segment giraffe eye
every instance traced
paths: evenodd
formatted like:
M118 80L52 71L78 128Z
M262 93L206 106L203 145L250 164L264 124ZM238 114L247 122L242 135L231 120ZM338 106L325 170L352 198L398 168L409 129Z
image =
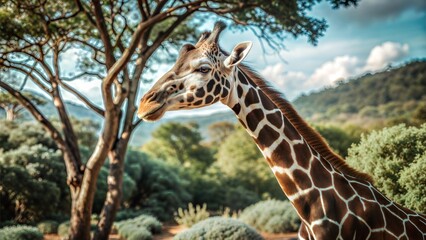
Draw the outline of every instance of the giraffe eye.
M207 67L201 66L203 67L201 67L196 70L197 72L204 73L204 74L209 72L211 69Z

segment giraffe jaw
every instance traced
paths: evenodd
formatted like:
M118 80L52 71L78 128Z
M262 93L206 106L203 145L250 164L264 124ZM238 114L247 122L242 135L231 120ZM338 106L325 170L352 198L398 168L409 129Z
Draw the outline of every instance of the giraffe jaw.
M142 112L140 111L138 112L138 116L139 118L144 120L145 121L150 121L150 122L158 120L163 116L166 111L165 112L166 107L165 109L166 102L163 102L162 104L153 108L150 105L148 109L147 110L149 111L145 111L145 108ZM152 110L149 110L150 109Z

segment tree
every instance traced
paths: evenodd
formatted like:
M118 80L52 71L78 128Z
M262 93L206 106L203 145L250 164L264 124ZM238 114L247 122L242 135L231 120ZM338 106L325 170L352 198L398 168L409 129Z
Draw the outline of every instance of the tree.
M15 98L11 95L1 90L0 95L0 107L1 109L2 107L6 114L6 119L10 121L12 121L16 119L19 115L22 110L25 109L23 105ZM36 105L40 106L46 103L43 98L40 97L36 95L33 95L29 93L23 93L26 97Z
M351 133L347 131L338 127L329 125L317 125L313 127L327 140L327 141L330 146L336 153L341 155L341 156L346 158L349 147L354 143L359 142L360 137L360 133ZM352 130L356 130L354 126L351 126Z
M232 133L235 129L235 125L229 122L219 122L211 124L208 128L208 132L210 139L211 142L213 146L217 146L218 145Z
M217 156L217 160L209 171L214 172L218 171L224 175L223 177L232 179L235 183L234 184L251 190L259 196L266 195L269 197L279 198L283 195L280 188L262 155L256 145L247 133L242 127L238 127L230 136L223 141L219 148Z
M198 24L210 15L227 19L235 26L251 30L275 49L282 47L282 39L289 34L296 37L304 35L314 44L326 29L326 21L307 16L307 12L320 1L265 1L255 0L247 1L231 0L227 1L209 0L173 1L169 0L149 1L144 0L132 1L71 0L53 1L12 1L0 0L0 66L2 71L17 73L27 77L50 97L59 115L60 127L54 126L31 100L26 97L11 84L1 79L0 86L20 102L45 129L51 136L63 155L67 173L67 181L72 197L70 239L90 239L90 219L98 175L108 156L110 161L109 170L108 192L94 238L99 239L106 239L110 231L115 214L119 206L122 189L123 169L124 158L131 135L141 121L135 120L135 104L140 81L155 59L169 59L168 50L185 40L193 40ZM102 118L102 130L99 135L96 146L88 158L83 160L79 150L78 136L68 114L62 95L63 89L74 95ZM102 97L102 106L96 105L86 96L67 82L82 77L100 81ZM80 50L79 72L66 74L60 60L70 48ZM327 0L334 8L355 5L358 0ZM163 50L163 54L153 55L158 50Z
M164 160L172 164L180 165L188 169L194 169L203 171L214 161L211 150L201 144L202 137L198 129L198 125L194 124L185 125L180 123L170 122L171 123L166 123L157 128L152 134L152 140L148 142L143 146L143 150L155 158Z
M11 121L3 120L0 123L0 167L2 172L0 186L0 193L2 205L0 211L1 213L0 222L7 221L30 224L43 219L49 219L62 220L69 215L70 203L70 193L66 183L66 173L61 153L55 144L38 123L32 122ZM73 120L74 126L83 126L78 128L77 133L81 138L80 144L83 157L88 149L93 147L91 142L94 138L97 130L96 125L90 121L81 121ZM104 196L103 195L101 201L95 202L95 206L102 208ZM102 181L98 183L97 189L102 189L102 183L107 181ZM102 195L102 191L97 191L96 195ZM132 190L128 186L127 190ZM106 176L100 179L106 179Z
M403 124L400 125L383 129L379 131L373 131L368 135L363 135L359 144L352 146L349 150L349 154L347 159L348 163L357 169L372 175L378 189L391 199L409 208L422 212L426 212L426 178L425 174L426 168L426 123L418 127L407 127Z
M150 159L146 154L132 150L127 152L125 172L136 182L136 189L130 197L125 203L126 207L140 210L143 212L151 214L162 220L171 220L174 212L180 207L183 207L186 203L190 201L191 196L187 191L183 182L179 177L177 169L160 161Z

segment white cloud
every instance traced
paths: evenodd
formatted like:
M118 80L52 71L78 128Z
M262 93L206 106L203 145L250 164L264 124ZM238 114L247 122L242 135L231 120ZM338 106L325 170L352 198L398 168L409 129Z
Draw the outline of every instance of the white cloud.
M358 73L359 69L360 62L358 58L353 56L346 55L342 56L336 57L331 61L324 63L320 67L316 69L312 75L304 85L309 88L314 88L317 86L327 86L334 85L335 82L339 80L345 79Z
M266 80L271 82L275 86L284 91L285 96L289 99L295 98L298 94L304 90L303 87L304 82L307 80L307 76L303 72L297 71L285 71L286 66L282 63L277 63L277 64L264 68L261 72L261 74Z
M400 61L408 54L409 48L409 44L404 44L392 42L385 42L372 48L366 60L354 56L346 55L336 57L330 61L325 62L315 69L311 75L307 74L306 71L295 71L288 69L288 65L279 62L274 65L268 66L261 71L261 75L266 79L274 83L279 89L283 90L288 99L292 100L303 92L308 92L312 90L320 89L326 86L331 86L335 85L337 81L356 77L370 71L374 71L381 70L388 65L396 61Z
M366 64L364 68L365 71L374 71L382 69L387 66L391 62L400 60L404 57L408 55L409 49L408 44L403 44L392 42L386 42L381 45L376 46L372 49L368 58Z

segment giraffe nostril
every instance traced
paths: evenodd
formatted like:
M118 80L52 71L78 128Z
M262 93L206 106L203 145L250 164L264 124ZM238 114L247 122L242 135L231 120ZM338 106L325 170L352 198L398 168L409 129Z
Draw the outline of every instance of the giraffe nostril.
M147 100L150 101L156 100L155 99L157 95L158 94L154 92L152 93L151 94L147 96Z

